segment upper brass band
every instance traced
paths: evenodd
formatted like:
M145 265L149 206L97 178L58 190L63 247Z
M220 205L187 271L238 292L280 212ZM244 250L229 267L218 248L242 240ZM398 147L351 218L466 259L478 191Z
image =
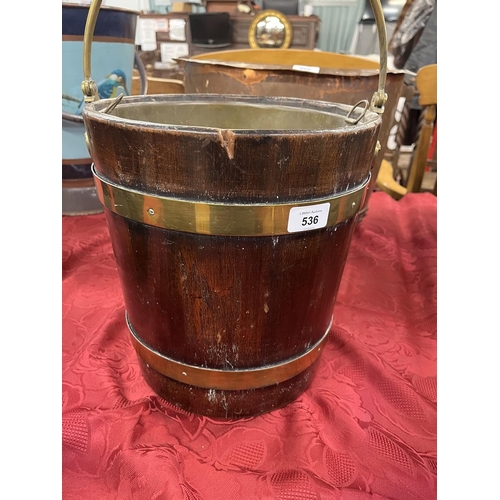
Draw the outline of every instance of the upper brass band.
M269 204L247 204L198 202L144 193L117 185L101 176L92 164L92 170L99 199L103 205L114 213L135 221L154 226L177 231L210 235L233 236L268 236L290 234L287 228L291 208L313 206L318 204L331 203L326 226L334 226L351 218L356 215L363 203L369 183L370 177L353 190L305 202Z

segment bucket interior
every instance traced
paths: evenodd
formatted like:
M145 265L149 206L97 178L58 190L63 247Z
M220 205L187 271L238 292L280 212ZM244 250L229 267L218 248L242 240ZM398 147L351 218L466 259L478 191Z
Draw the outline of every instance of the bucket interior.
M124 98L121 104L113 110L112 115L127 120L177 126L239 130L311 130L330 130L351 126L344 120L351 107L342 108L334 106L340 113L319 110L265 103L231 102L194 102L170 101L136 102L126 103ZM357 109L352 113L355 118L362 109ZM367 121L368 112L360 122Z

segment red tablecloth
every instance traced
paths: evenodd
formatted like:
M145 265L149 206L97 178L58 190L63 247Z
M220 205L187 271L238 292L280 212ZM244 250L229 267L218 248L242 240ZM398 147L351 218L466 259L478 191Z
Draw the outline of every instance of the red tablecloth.
M125 310L104 214L63 218L63 348L62 357L63 499L251 500L376 499L411 500L436 498L436 385L437 273L436 198L429 194L410 194L397 202L381 191L373 193L367 215L355 232L336 305L334 324L316 376L307 392L285 408L251 419L223 422L182 412L152 392L142 378L125 322Z

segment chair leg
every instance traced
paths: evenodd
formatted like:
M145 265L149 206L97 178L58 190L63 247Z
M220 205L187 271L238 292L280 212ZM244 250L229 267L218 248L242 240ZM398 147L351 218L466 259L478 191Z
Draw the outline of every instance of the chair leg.
M387 193L395 199L398 200L404 196L407 192L407 189L399 184L394 178L394 172L391 163L386 160L382 160L381 165L376 181L376 186L381 190Z
M427 106L424 111L423 116L423 123L418 138L408 178L407 187L408 192L419 192L421 188L427 162L429 147L432 135L434 121L436 117L436 106Z

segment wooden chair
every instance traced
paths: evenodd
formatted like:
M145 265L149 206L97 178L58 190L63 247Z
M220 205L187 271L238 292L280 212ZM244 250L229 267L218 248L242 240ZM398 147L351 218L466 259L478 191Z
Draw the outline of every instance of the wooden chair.
M437 112L437 64L423 66L417 73L416 80L416 88L419 95L419 103L422 107L421 122L409 170L408 178L405 187L395 180L393 165L387 160L383 159L376 181L377 188L391 195L394 199L399 199L408 193L420 192L427 165L430 163L429 154L431 146L435 148L436 144L432 142L436 124ZM437 180L432 191L437 196Z
M182 80L153 77L148 75L147 78L147 94L180 94L184 93L184 83ZM139 73L138 71L134 69L132 80L132 95L139 95L141 83Z

